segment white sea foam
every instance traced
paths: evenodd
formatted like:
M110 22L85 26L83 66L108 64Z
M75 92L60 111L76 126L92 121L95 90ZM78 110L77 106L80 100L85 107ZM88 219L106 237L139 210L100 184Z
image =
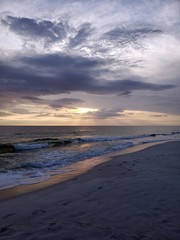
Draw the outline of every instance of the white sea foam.
M73 171L71 170L60 170L48 171L30 170L28 171L19 171L17 172L9 171L5 174L0 174L0 188L1 190L4 189L17 186L18 185L23 185L39 183L49 179L51 176L64 173L68 171Z
M91 137L79 138L79 141L82 142L101 142L112 141L127 140L142 138L152 137L152 134L143 134L141 135L128 136L126 137L118 136L102 137Z
M14 177L12 173L7 173L5 174L0 174L0 189L3 189L13 187L17 185L18 185L18 184L15 177Z
M155 138L158 140L165 137L172 136L175 138L179 135L179 132L171 132L173 133L163 134L144 134L128 136L105 136L87 137L71 138L55 140L50 138L39 139L37 142L25 142L12 144L13 147L18 151L29 150L45 148L50 147L61 147L66 146L72 144L94 143L97 142L113 142L123 140L127 140L146 139ZM145 141L150 141L148 140L147 140Z
M98 156L115 151L124 149L132 146L135 144L132 142L125 142L114 146L101 146L103 145L97 146L92 147L94 148L89 148L86 150L80 152L75 149L74 151L70 150L66 150L63 154L60 152L54 151L56 152L43 153L42 152L39 156L39 160L35 161L29 161L20 165L18 168L23 169L32 169L32 168L36 169L51 168L57 166L62 167L71 164L72 162L81 161L85 159L86 159Z
M126 149L126 148L134 146L135 144L131 142L126 142L128 143L118 145L111 148L113 150L111 151L116 151Z
M0 145L2 149L13 145L17 151L9 152L1 153L0 180L0 188L4 188L17 185L34 183L45 180L51 176L60 173L58 169L64 166L70 165L71 163L106 154L111 152L120 150L139 144L153 142L176 140L179 140L179 136L180 132L175 128L169 131L156 131L156 129L149 131L139 129L138 131L134 131L124 132L124 128L120 131L105 131L100 128L91 131L87 131L82 135L80 134L75 136L63 134L56 135L40 134L38 136L30 135L27 139L21 138L16 139L14 143L10 142L4 145ZM57 139L53 137L57 135ZM32 150L36 149L36 151Z
M38 143L34 144L28 143L16 143L18 144L14 144L15 149L18 150L30 150L42 148L48 147L48 143Z

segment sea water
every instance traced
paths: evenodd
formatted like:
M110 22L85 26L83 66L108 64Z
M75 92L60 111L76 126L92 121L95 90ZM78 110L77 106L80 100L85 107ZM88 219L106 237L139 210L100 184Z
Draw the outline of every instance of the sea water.
M180 127L128 127L111 127L107 126L73 127L69 126L67 127L61 126L63 127L33 127L35 126L27 127L22 126L14 127L0 127L0 189L22 184L28 184L46 180L51 176L63 172L62 167L69 165L75 162L80 161L109 153L131 147L135 145L152 142L180 140Z

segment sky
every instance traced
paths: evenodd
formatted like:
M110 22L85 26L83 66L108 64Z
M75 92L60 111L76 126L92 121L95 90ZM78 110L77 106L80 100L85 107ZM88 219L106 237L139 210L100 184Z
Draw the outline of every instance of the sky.
M180 0L174 0L34 0L0 0L0 125L117 125L180 125Z

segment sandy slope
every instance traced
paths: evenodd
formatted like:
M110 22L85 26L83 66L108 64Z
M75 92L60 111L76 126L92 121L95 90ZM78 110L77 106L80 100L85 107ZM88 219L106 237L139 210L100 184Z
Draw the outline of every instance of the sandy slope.
M94 168L88 172L63 183L7 200L0 203L0 239L34 240L39 239L77 240L95 239L99 240L109 239L162 240L167 239L171 240L180 239L180 168L180 142L171 142L151 147L141 151L122 156L116 156L110 161L102 164Z

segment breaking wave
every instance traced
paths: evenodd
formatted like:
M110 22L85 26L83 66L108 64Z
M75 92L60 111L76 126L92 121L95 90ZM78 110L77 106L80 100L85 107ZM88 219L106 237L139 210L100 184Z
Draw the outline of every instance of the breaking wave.
M111 142L115 141L124 140L142 139L146 139L147 142L149 137L150 138L154 138L158 136L172 136L178 134L180 134L180 132L172 132L172 133L165 134L167 133L161 134L145 134L130 136L125 136L127 137L120 136L92 137L72 138L67 139L49 138L42 138L34 139L28 142L12 143L0 144L0 153L11 153L19 151L27 151L44 148L53 147L57 147L66 146L72 144L94 143L97 142Z

